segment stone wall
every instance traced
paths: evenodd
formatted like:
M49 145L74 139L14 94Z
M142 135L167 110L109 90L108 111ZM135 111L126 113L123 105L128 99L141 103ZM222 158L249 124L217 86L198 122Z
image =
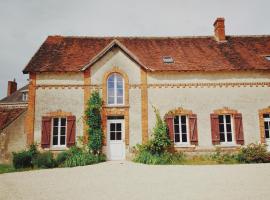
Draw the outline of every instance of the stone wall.
M40 144L41 140L41 124L42 116L46 115L47 113L59 111L60 110L64 112L69 112L76 116L76 136L83 136L83 127L84 105L84 93L82 85L83 85L83 73L79 72L80 73L59 73L55 74L51 73L38 74L36 81L37 87L36 91L35 108L35 114L34 137L34 141Z
M26 135L24 131L24 123L26 115L26 112L22 114L6 128L1 132L0 133L0 163L11 163L12 161L12 152L16 152L21 150L26 149L27 144L26 141Z
M155 123L155 119L154 112L151 105L153 105L160 109L161 114L163 115L170 110L180 107L190 110L197 115L198 119L199 148L213 148L211 140L211 132L210 115L214 110L226 107L236 110L243 115L243 124L245 143L258 142L260 141L259 119L258 113L259 109L265 108L270 105L270 90L268 82L270 77L270 73L250 72L228 72L210 73L205 72L201 73L153 73L148 75L149 86L148 90L149 106L149 128L151 129Z

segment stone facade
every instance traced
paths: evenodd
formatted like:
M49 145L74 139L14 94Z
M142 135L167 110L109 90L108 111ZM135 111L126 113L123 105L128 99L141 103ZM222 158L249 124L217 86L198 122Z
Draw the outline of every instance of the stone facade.
M26 114L26 112L22 114L6 128L0 132L0 163L10 163L12 158L12 152L22 151L20 150L26 149L27 145L26 144L27 137L25 133L24 127L24 123Z
M258 111L269 106L270 97L269 92L270 81L269 83L270 73L250 71L226 72L169 72L165 73L149 72L145 72L141 67L117 47L110 51L91 67L88 76L84 76L83 72L71 73L41 73L36 75L35 118L35 124L34 141L40 143L41 133L41 117L50 112L54 112L58 110L71 113L76 116L77 125L76 128L76 136L82 136L85 131L83 127L84 122L85 96L89 96L92 90L99 90L104 102L103 123L105 140L104 143L104 150L106 153L106 119L108 116L119 115L125 116L126 130L126 147L127 151L137 144L141 144L151 137L152 129L155 124L155 118L153 106L159 109L163 117L169 111L181 107L188 110L197 115L198 119L198 146L194 149L199 150L210 150L215 148L211 141L211 133L210 114L219 109L226 107L236 110L243 115L243 124L245 143L260 142L260 130L258 118ZM114 72L120 73L124 77L126 85L125 93L126 103L123 107L117 108L110 108L106 107L106 81L109 74Z
M149 83L148 87L149 105L149 125L150 131L155 122L153 110L151 105L153 105L160 109L162 115L169 111L178 107L182 107L190 110L198 116L198 130L199 142L198 149L214 148L211 141L211 133L210 114L216 110L224 107L228 107L242 113L243 117L243 126L244 130L245 144L256 142L260 142L260 130L258 120L258 111L263 108L267 107L269 105L270 95L266 95L270 92L269 83L270 73L250 72L231 72L209 73L205 72L203 73L156 73L150 74L148 78ZM162 95L164 98L158 98Z

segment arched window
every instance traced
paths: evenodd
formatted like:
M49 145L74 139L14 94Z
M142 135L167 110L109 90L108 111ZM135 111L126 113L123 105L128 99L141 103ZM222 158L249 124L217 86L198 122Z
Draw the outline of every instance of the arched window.
M123 105L124 103L124 81L121 75L117 73L113 73L108 77L107 84L107 101L108 105Z

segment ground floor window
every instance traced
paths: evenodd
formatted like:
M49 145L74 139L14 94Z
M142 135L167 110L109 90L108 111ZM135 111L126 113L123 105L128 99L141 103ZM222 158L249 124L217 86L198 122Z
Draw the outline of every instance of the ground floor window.
M265 137L266 139L270 139L269 129L270 127L270 114L263 114L264 122L264 127Z
M67 122L66 118L53 118L53 127L52 141L53 141L52 145L55 146L65 146L66 144L66 129Z
M174 140L175 144L188 144L189 141L188 137L187 116L185 115L174 116Z
M220 143L231 143L233 142L233 138L232 123L231 115L225 114L227 115L220 115L218 116L219 122L219 129L220 139Z

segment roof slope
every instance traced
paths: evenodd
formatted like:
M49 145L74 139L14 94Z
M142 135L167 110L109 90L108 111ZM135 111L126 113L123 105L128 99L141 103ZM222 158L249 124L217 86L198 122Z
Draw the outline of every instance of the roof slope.
M130 52L145 66L151 70L156 71L210 71L233 70L270 70L270 62L263 57L270 54L270 35L268 36L227 36L227 42L218 42L212 37L134 37L75 37L49 36L27 65L23 72L25 73L32 72L59 71L79 71L85 66L107 46L114 40L118 41ZM163 56L172 56L175 63L168 64L164 64L162 60Z
M26 111L26 108L0 108L0 131L7 127L10 124L16 119L23 113Z
M22 91L27 90L28 90L28 84L24 86L15 92L13 93L9 96L7 96L0 100L0 104L7 103L28 103L24 101L23 102L22 96L22 94L23 96Z

